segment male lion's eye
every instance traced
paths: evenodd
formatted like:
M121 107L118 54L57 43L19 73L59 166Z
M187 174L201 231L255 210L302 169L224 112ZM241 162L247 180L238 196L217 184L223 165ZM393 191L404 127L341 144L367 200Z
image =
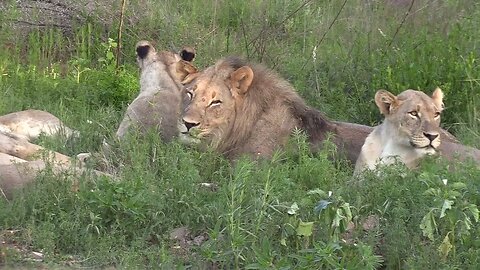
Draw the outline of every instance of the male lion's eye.
M409 112L408 112L411 116L416 117L418 116L418 112L416 111L411 111Z
M218 105L222 103L222 101L220 100L213 100L213 102L212 100L208 106L210 107Z

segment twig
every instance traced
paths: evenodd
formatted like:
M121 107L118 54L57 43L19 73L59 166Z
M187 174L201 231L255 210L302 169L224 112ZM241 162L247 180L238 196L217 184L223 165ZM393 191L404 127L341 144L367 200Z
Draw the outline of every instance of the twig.
M3 190L3 189L0 188L0 192L2 196L3 196L5 200L9 201L6 195Z
M399 31L401 29L405 22L407 17L408 17L412 9L413 5L415 1L416 0L411 0L410 5L408 9L403 18L403 19L400 24L397 28L393 36L388 45L389 48L391 46Z
M279 27L284 24L287 20L293 16L298 12L305 6L309 3L313 1L311 0L306 0L295 10L286 16L274 29ZM247 45L248 46L255 42L260 38L264 36L264 32L266 31L266 28L263 28L257 36L250 41Z
M116 69L118 70L120 63L121 54L122 40L122 31L124 20L124 11L125 13L126 0L122 0L122 4L121 9L119 26L118 33L117 56L116 54Z
M339 16L343 10L348 0L345 0L342 5L335 17L332 21L327 29L323 35L320 40L315 46L317 48L320 46L327 34L330 30L336 21L338 20ZM304 63L301 69L302 71L310 60L310 56Z
M247 40L246 30L245 29L245 25L243 21L243 19L244 18L240 17L240 20L242 28L242 32L245 45L246 55L247 53L247 59L251 58L250 57L249 49L247 48L249 48Z
M32 26L43 27L50 27L67 28L73 28L69 25L52 24L40 23L34 23L26 21L20 20L6 19L14 23L19 23L28 25Z

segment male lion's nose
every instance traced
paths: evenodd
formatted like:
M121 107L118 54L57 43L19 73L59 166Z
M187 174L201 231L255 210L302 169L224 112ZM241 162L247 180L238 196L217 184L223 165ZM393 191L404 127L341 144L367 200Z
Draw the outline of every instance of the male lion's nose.
M439 135L438 134L424 133L423 133L425 137L426 137L431 141L429 142L433 142Z
M188 122L184 120L183 121L185 126L186 126L188 132L191 128L192 128L199 125L199 123L196 123Z

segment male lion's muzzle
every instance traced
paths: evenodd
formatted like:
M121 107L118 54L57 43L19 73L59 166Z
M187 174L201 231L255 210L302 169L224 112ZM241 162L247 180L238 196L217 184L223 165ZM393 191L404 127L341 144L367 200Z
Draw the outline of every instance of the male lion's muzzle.
M186 128L187 128L187 132L189 132L191 128L195 127L199 125L199 123L193 122L189 122L184 119L183 122Z

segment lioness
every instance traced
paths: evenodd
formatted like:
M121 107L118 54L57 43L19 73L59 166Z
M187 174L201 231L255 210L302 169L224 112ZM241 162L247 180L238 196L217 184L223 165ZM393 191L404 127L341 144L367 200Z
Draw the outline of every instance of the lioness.
M141 41L136 44L137 61L140 71L140 93L128 107L125 115L115 135L121 139L132 126L136 128L142 133L151 128L156 128L161 135L163 140L168 141L180 134L179 129L181 106L186 93L182 93L183 87L180 83L186 75L198 71L191 63L195 56L195 51L191 48L185 48L178 54L166 51L157 52L151 43L147 41Z
M208 68L201 72L188 75L184 81L189 96L191 101L184 111L183 117L186 133L206 143L229 158L234 159L240 155L245 154L255 157L270 157L276 148L284 146L295 127L304 130L308 135L313 145L318 145L326 138L328 131L334 134L333 140L346 154L351 161L355 162L364 140L371 130L368 126L329 121L318 111L306 105L304 101L289 83L274 72L259 64L251 64L239 58L231 57L219 61L213 66Z
M42 133L48 136L62 134L68 137L74 135L78 135L78 131L74 131L68 127L64 125L62 121L55 116L45 111L30 109L22 111L15 112L0 116L0 131L7 133L13 133L17 136L21 136L30 141L38 138Z
M373 170L379 164L390 164L394 162L396 157L408 167L412 168L417 166L418 160L429 154L437 154L441 142L440 131L440 115L444 107L443 100L443 93L440 88L436 88L431 97L420 91L411 90L407 90L396 96L389 92L384 90L377 91L375 98L375 102L380 111L385 117L383 123L374 128L374 129L366 139L356 164L354 173L358 174L366 168Z

